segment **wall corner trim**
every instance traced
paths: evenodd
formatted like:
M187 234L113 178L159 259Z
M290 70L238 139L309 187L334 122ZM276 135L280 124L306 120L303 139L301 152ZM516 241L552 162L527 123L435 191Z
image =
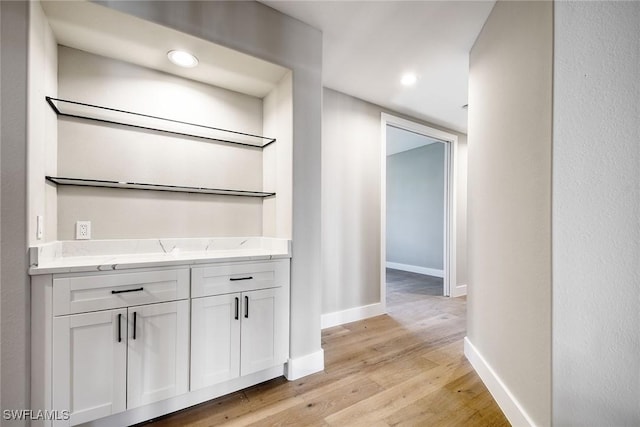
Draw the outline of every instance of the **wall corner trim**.
M324 371L324 350L322 349L308 355L288 360L285 371L285 376L289 381L293 381L303 377L309 375L319 372Z
M322 314L321 319L321 329L324 329L372 317L385 314L385 308L381 302L367 305L355 307L345 310Z
M531 419L524 409L501 379L477 349L471 342L468 337L464 337L464 353L476 372L490 392L510 423L515 426L528 426L535 427L535 423Z

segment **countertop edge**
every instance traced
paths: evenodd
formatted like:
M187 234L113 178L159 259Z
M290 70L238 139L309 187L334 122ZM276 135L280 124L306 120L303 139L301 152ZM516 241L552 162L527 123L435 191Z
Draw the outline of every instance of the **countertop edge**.
M285 253L276 253L272 254L252 255L231 255L217 256L205 257L197 256L192 258L176 259L166 259L131 261L118 261L110 263L89 263L85 265L74 265L56 266L54 262L49 265L35 266L30 267L28 272L31 276L51 274L70 273L87 273L110 272L143 268L182 266L192 266L217 263L245 261L262 261L284 259L290 259L292 255Z

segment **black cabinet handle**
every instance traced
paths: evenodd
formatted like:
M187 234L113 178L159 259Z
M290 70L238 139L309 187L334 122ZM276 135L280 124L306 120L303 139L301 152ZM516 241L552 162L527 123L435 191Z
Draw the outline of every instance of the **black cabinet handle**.
M133 315L133 340L137 339L136 338L136 330L137 316L137 312L134 312Z
M235 297L235 320L238 320L239 318L239 298L237 297Z
M246 277L234 278L230 278L229 280L231 281L235 281L250 280L254 278L252 276L248 276Z
M249 317L249 297L247 296L245 296L245 313L244 317L247 318Z
M118 315L118 342L121 342L122 339L121 334L121 321L122 315L120 312Z
M111 292L112 294L116 294L132 292L137 292L142 291L145 289L142 287L139 288L126 290L112 290Z

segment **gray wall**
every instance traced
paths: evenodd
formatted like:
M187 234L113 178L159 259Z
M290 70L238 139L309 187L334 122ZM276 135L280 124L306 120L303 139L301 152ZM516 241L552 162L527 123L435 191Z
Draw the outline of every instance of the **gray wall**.
M468 241L469 273L467 314L468 320L467 337L535 425L547 426L551 424L551 190L553 2L521 2L499 1L495 6L470 53L468 176Z
M381 221L380 217L381 151L381 111L402 116L356 98L325 88L323 92L322 147L322 257L323 274L322 313L330 313L380 302L380 245ZM466 253L466 240L459 230L465 230L466 213L459 202L457 214L457 254ZM411 118L408 119L457 135L460 155L465 155L466 135L462 134ZM458 173L458 197L462 197L463 185L466 186L466 170L459 168ZM457 267L457 278L466 277L466 265L459 260Z
M640 109L638 101L640 97L640 2L555 2L554 52L553 245L553 424L557 426L640 426L640 235Z
M58 171L59 176L186 186L263 191L263 155L262 150L136 130L123 127L106 126L88 121L59 119L57 123L58 135ZM120 61L61 46L58 50L58 93L61 98L196 123L253 134L261 134L263 127L263 104L261 99ZM88 187L58 186L58 240L71 240L75 238L75 221L88 220L92 222L92 239L227 236L254 236L262 234L262 200L258 198L242 198L165 192L108 190Z
M392 155L387 157L387 261L397 263L439 270L443 270L444 220L444 167L445 145L441 143L433 143L428 145ZM389 139L387 144L394 144Z
M2 338L0 350L0 400L2 409L25 409L29 407L29 299L27 271L27 168L27 70L29 2L9 2L1 1L0 6L0 38L2 42L0 53L0 246L0 334ZM27 425L23 422L11 422L3 421L2 425Z

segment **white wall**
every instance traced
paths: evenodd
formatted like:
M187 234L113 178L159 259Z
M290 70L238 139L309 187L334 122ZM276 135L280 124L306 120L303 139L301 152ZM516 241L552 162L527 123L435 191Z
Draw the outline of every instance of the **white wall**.
M0 384L2 384L2 361L4 358L4 354L2 351L2 344L0 339ZM1 65L1 55L0 57L0 94L4 94L2 91L2 78L3 69ZM2 305L0 300L0 331L2 331ZM0 35L2 35L2 7L0 7ZM2 111L2 102L0 102L0 126L3 118ZM1 208L2 206L2 198L0 193L0 220L1 222L2 214ZM2 397L3 393L0 388L0 407L2 407ZM0 280L2 277L2 264L0 261ZM0 260L1 258L2 247L0 243ZM2 292L2 286L0 281L0 296ZM3 136L0 130L0 143ZM1 165L1 150L0 148L0 167ZM2 235L2 231L0 226L0 239ZM2 188L0 185L0 191L2 193Z
M380 143L380 108L374 105L329 89L323 90L322 143L322 256L323 276L322 313L326 314L380 302Z
M640 109L638 101L640 97L640 2L554 2L554 59L553 238L553 424L557 426L640 426L640 221Z
M322 35L318 30L256 2L166 2L162 1L136 2L107 1L98 3L249 54L288 68L292 70L293 148L292 157L293 161L292 222L293 256L291 270L291 355L294 360L316 354L314 361L321 361L320 322L321 309L320 226L320 172L321 110ZM308 371L322 369L322 364L315 363Z
M466 346L467 354L513 425L549 425L551 421L551 195L553 4L549 2L499 2L495 6L470 53L468 175L468 317L467 340L474 347Z
M276 138L278 142L263 148L263 186L265 191L277 191L277 197L267 198L263 200L263 218L262 235L266 236L291 239L292 227L292 162L293 140L292 130L293 126L292 83L292 76L289 71L277 85L263 100L263 135Z
M43 177L47 175L57 175L57 124L56 115L45 101L45 96L57 96L57 46L55 38L39 2L30 2L31 21L29 43L28 102L28 144L29 148L28 161L28 236L29 246L57 239L57 212L56 187L46 183ZM37 239L37 216L42 216L44 220L43 239Z
M186 186L262 191L263 155L260 149L145 131L121 126L106 126L100 123L60 118L58 122L58 175L65 177ZM253 134L261 134L263 129L261 99L131 64L61 46L58 55L58 88L60 98ZM93 239L183 237L253 236L262 234L262 199L133 190L109 190L86 187L58 186L58 236L60 240L75 239L75 221L91 220Z
M444 143L432 143L432 144L387 156L387 219L386 254L388 262L436 270L442 275L444 266L444 193L445 173L444 169L445 147ZM387 139L387 145L393 144L393 140Z
M467 235L468 193L468 147L467 140L468 136L464 135L463 137L458 139L457 154L458 166L456 200L456 214L457 218L456 225L456 256L457 260L456 281L459 286L466 286L468 283L468 239Z
M380 107L330 89L325 88L323 92L322 181L322 252L323 277L322 312L326 314L348 310L380 302L380 205L381 171L380 157L381 147L381 112L390 112ZM456 227L461 228L466 214L459 206ZM466 277L466 265L457 262L457 277ZM466 136L446 129L441 129L458 135L458 147L465 147ZM466 171L458 169L457 183L466 183ZM466 241L461 241L458 234L458 253L466 252ZM410 119L434 128L439 127L414 119Z
M29 300L27 271L28 267L27 255L27 99L29 20L30 3L26 2L4 2L0 3L0 37L2 44L0 51L0 252L0 334L2 338L0 350L0 397L2 409L25 409L29 407ZM26 422L9 422L3 420L2 426L24 426Z

